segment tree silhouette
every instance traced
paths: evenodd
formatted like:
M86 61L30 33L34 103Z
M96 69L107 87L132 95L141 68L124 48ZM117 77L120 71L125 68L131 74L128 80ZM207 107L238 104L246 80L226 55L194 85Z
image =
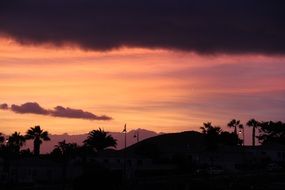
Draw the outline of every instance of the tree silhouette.
M55 147L53 151L51 152L55 154L56 154L62 158L64 159L67 158L74 156L78 152L78 148L79 148L77 144L75 143L66 143L66 141L64 140L60 142L58 142L58 143Z
M5 139L4 135L1 133L0 134L0 145L2 145L4 143Z
M53 156L51 157L62 163L62 181L65 187L67 171L68 163L69 159L76 156L78 152L78 145L75 143L66 143L66 141L64 140L55 145L55 146L54 150L53 150L50 155ZM64 187L63 189L65 189Z
M7 144L8 148L12 151L16 153L19 153L20 152L20 148L24 145L26 140L24 136L19 133L21 132L15 132L10 136L9 136Z
M241 143L240 144L244 146L245 142L245 132L243 124L241 124L238 126L241 131L242 129L242 134L243 136L241 141L238 137L238 139Z
M274 144L276 143L285 145L285 123L284 123L280 121L276 122L271 121L267 121L265 122L261 122L259 126L259 131L260 135L257 137L262 144L269 144L273 143Z
M221 129L220 127L213 126L211 122L206 122L208 123L203 123L203 127L200 127L200 130L201 128L203 134L211 136L218 136L222 130Z
M97 151L98 152L103 150L109 147L116 147L117 143L117 140L115 139L110 135L106 132L100 128L98 130L94 130L89 132L87 139L83 142L85 146L87 146L91 147Z
M225 145L233 146L239 144L240 139L238 137L235 133L231 133L227 131L222 131L219 136L219 142L220 142Z
M243 129L243 126L240 122L240 120L233 119L226 125L230 128L234 128L234 133L236 136L236 144L241 144L241 141L238 137L238 135L237 128L242 129Z
M217 146L219 140L219 136L222 131L220 127L214 126L210 123L212 122L206 122L208 123L203 123L203 127L201 127L199 128L203 131L202 132L205 136L206 140L208 144L208 148L211 149L215 149Z
M34 140L34 155L38 156L40 153L40 146L43 140L44 141L49 141L50 139L48 135L49 135L47 131L43 131L40 126L34 126L36 127L31 127L26 133L26 134L25 138L29 140L32 139Z
M254 119L252 119L247 122L247 126L252 127L252 146L255 146L256 129L259 125L260 123Z
M228 127L233 128L234 128L234 132L237 136L238 135L237 130L237 128L242 128L243 126L240 122L240 120L232 119L227 125Z

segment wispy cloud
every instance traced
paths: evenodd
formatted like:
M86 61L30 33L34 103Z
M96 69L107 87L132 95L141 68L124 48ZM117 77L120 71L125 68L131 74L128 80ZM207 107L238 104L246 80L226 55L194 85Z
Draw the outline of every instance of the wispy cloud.
M30 113L32 114L47 115L56 117L71 118L83 119L92 120L111 120L112 118L106 115L98 116L90 112L84 111L80 109L75 109L67 107L67 108L61 106L57 106L53 109L46 109L40 106L38 103L34 102L28 102L21 105L18 105L12 104L10 108L7 103L0 104L0 109L5 110L10 110L16 113L22 114L26 114Z

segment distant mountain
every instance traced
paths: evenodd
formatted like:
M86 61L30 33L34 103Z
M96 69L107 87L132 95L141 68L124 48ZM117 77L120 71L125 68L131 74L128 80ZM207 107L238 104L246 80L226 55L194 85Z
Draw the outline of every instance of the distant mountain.
M41 153L47 153L51 151L58 142L65 140L70 143L76 143L82 146L82 142L86 139L88 134L71 135L64 133L66 134L56 135L50 135L51 141L44 141L41 147ZM164 133L158 133L144 129L135 129L137 130L132 130L127 133L127 146L129 146L137 142L138 138L133 136L138 134L137 133L138 131L139 135L139 141L152 137L156 136ZM118 132L110 132L111 135L116 139L117 139L117 148L118 150L124 148L124 133ZM22 148L29 148L33 151L33 142L30 140L26 142L26 146Z

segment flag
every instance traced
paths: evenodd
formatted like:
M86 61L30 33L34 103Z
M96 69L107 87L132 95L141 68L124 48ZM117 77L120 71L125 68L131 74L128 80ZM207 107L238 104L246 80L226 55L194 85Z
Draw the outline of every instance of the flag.
M127 132L126 128L126 124L125 123L123 131L121 132L126 133Z

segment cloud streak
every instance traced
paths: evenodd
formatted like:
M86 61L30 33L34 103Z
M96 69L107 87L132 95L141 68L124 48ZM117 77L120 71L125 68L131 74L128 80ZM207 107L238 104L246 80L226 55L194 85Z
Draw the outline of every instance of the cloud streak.
M133 47L175 49L205 53L248 53L285 54L285 27L284 23L285 17L284 11L285 1L247 0L233 1L223 0L219 1L205 0L121 0L42 0L39 4L38 0L5 0L0 2L0 33L10 36L22 44L38 44L49 43L59 46L67 44L75 44L84 49L89 49L103 51L126 46Z
M106 115L98 116L90 112L84 111L80 109L75 109L67 107L67 108L61 106L57 106L52 110L41 107L38 103L34 102L28 102L21 105L18 105L12 104L10 108L7 103L1 104L0 105L0 109L5 110L10 110L16 113L22 114L26 114L30 113L32 114L47 115L55 117L72 118L78 119L97 120L111 120L112 118Z
M27 113L37 114L44 115L48 115L49 113L49 111L41 107L38 103L32 102L27 102L27 103L20 105L18 105L12 104L10 109L12 110L10 111L14 111L13 112L22 114Z
M8 108L8 104L4 103L2 104L0 104L0 110L7 110Z
M79 109L65 108L61 106L58 106L53 109L55 110L50 111L50 114L53 116L58 117L73 118L77 118L93 120L110 120L111 118L107 116L103 115L104 116L99 116L95 115L92 113L84 111Z

